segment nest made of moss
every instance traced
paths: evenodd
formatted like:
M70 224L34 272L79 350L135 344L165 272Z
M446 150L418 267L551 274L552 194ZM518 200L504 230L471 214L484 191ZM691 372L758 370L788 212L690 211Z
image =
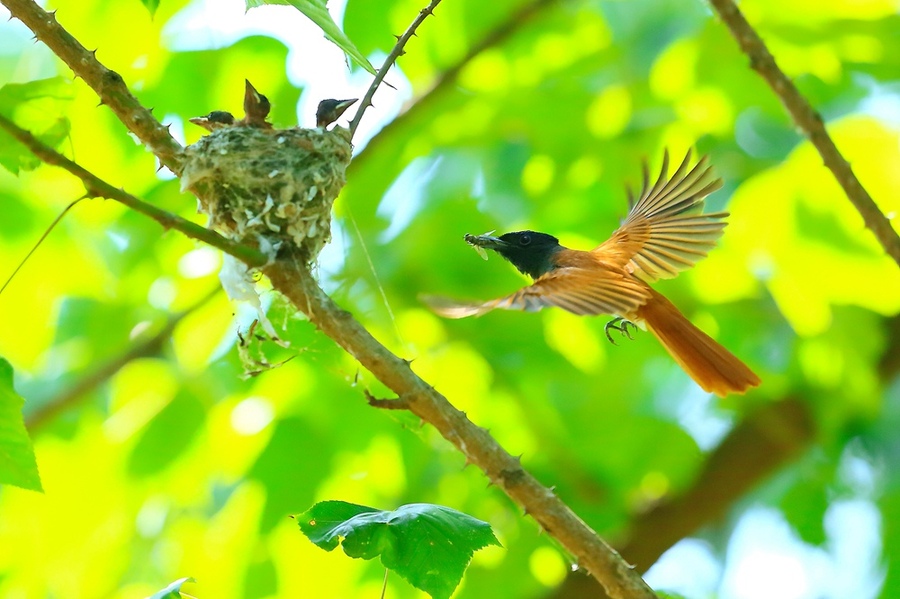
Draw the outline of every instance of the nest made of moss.
M352 153L349 130L339 127L332 130L298 128L279 130L240 125L219 128L186 148L181 188L193 191L199 200L198 210L210 216L210 226L232 239L266 249L292 245L307 262L313 261L329 239L332 204L345 183L345 172Z

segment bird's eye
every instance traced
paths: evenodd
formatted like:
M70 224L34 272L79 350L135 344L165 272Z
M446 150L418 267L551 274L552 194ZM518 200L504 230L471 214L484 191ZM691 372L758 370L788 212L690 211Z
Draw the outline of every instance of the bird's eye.
M529 245L531 242L531 237L528 235L522 235L519 241L520 245L525 246Z

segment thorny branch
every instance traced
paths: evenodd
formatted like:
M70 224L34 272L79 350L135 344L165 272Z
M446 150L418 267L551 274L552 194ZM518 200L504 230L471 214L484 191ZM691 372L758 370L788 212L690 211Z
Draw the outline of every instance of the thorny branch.
M478 427L410 369L409 364L390 352L347 312L338 307L318 285L310 272L293 260L279 260L269 264L262 253L229 240L214 232L149 204L107 183L39 141L7 119L0 116L0 125L44 161L65 169L83 181L89 196L114 200L152 218L165 227L177 230L189 237L212 245L260 270L270 278L275 289L284 295L316 325L407 403L410 411L431 424L466 456L467 460L481 468L492 482L500 487L573 555L582 567L598 580L614 599L649 599L657 597L633 569L549 489L543 486L491 437L487 431ZM141 125L142 139L172 170L181 171L181 148L164 147L160 156L160 139L148 134L142 123L146 119L136 99L127 94L139 110L124 102L120 90L107 101L129 128ZM67 52L81 46L58 25L53 17L43 12L51 41L62 39L62 49ZM400 40L380 73L382 78L418 25L441 0L432 0ZM88 74L93 80L96 70L126 91L120 77L94 61L92 55L85 58L93 67ZM2 0L17 17L23 5L34 5L30 0ZM357 125L366 104L365 100L354 121ZM177 145L166 133L164 137ZM84 73L75 71L87 80Z
M852 171L850 164L842 156L825 128L822 118L802 95L793 83L778 66L765 44L732 0L709 0L738 43L744 53L749 57L751 68L761 75L781 101L798 127L802 130L819 152L826 167L830 169L848 197L862 217L866 225L874 234L886 252L900 265L900 237Z
M422 9L404 33L398 37L398 41L377 73L366 93L360 105L349 126L351 137L355 134L364 113L367 108L372 105L372 98L386 75L398 57L404 53L404 49L409 39L413 36L420 25L434 10L441 0L431 0L428 6Z
M787 397L779 401L768 404L746 415L707 458L691 487L682 494L668 497L648 510L632 517L626 536L615 544L622 556L640 572L645 572L671 547L703 526L717 521L724 516L735 502L808 449L815 439L817 428L809 402L796 397ZM565 581L550 594L546 599L603 599L598 594L595 582L578 572L568 574Z
M476 465L499 487L553 536L576 558L577 562L604 586L609 596L615 599L651 599L657 597L632 568L560 499L522 467L518 459L504 450L486 430L475 425L442 395L412 371L408 363L392 353L380 343L349 313L337 306L318 285L309 271L292 260L281 260L261 268L276 290L282 293L319 328L408 404L409 411L432 425L466 457L467 461Z
M120 75L106 67L97 60L94 51L87 50L57 21L55 12L46 12L32 0L0 0L15 18L20 20L34 33L35 37L47 46L96 92L103 104L107 105L134 135L152 152L157 156L161 163L177 174L181 173L182 146L172 137L167 128L154 118L151 111L142 106L131 93Z
M319 286L302 262L287 258L268 263L260 252L228 240L214 232L154 207L123 191L116 189L45 145L0 115L0 125L23 143L45 162L62 167L81 179L91 195L106 197L122 203L187 236L210 244L260 269L271 281L274 288L285 296L319 328L407 403L407 409L432 425L464 454L467 460L477 466L578 559L579 564L594 576L614 599L652 599L657 597L630 566L550 490L543 486L530 474L483 429L479 428L432 387L414 373L407 362L396 356L380 343L349 313L337 306Z
M382 128L378 135L372 138L349 165L348 173L355 171L363 164L369 155L377 155L378 149L383 141L390 138L395 132L401 129L418 114L429 107L436 99L456 82L464 68L478 56L487 50L503 43L544 10L559 2L559 0L532 0L525 3L509 15L480 40L471 46L464 56L451 66L442 72L428 90L413 102L402 112Z
M4 116L0 115L0 126L12 135L45 163L63 168L83 181L88 197L101 197L114 200L151 218L167 229L175 229L192 238L208 244L243 261L251 266L258 267L266 262L267 258L257 250L228 239L211 230L161 209L111 185L41 142L30 133L20 128Z

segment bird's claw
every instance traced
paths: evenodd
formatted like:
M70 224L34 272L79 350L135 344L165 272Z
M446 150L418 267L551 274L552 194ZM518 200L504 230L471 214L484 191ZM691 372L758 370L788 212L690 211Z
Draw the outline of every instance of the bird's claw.
M630 326L637 330L637 325L621 317L617 317L605 325L604 331L607 338L612 345L617 345L617 344L610 334L610 329L618 331L622 336L626 337L630 340L634 340L628 328Z

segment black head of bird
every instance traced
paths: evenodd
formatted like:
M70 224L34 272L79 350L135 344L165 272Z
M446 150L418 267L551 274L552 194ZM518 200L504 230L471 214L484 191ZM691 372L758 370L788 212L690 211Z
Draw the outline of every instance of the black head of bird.
M236 121L235 117L230 112L224 111L214 111L203 117L194 117L189 119L189 121L210 131L214 131L220 128L234 125Z
M337 99L327 99L321 101L317 107L316 118L316 127L321 128L326 127L340 118L347 109L357 101L357 99L335 100Z
M515 266L519 271L536 279L553 269L555 265L552 259L555 254L564 249L557 238L548 234L528 230L507 233L497 237L489 235L466 235L465 240L471 245L482 248L494 250Z

